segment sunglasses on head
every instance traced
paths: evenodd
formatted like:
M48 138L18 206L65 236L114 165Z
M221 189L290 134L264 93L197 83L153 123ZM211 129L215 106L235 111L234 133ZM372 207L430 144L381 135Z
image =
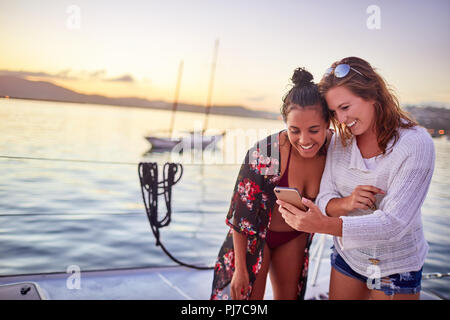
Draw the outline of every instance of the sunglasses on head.
M331 67L326 70L324 76L327 76L333 73L334 73L334 76L338 78L342 78L348 75L351 69L352 70L362 76L365 77L363 74L354 68L347 64L340 64L335 67Z

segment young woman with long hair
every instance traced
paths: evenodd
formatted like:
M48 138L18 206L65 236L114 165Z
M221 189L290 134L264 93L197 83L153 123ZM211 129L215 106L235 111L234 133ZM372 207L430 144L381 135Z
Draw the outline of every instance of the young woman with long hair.
M325 170L321 180L320 193L315 204L305 198L303 203L310 208L307 213L279 200L280 211L288 225L297 230L313 233L326 233L334 236L334 246L331 258L332 268L330 280L329 299L419 299L420 293L422 268L429 247L424 237L421 215L421 208L428 191L434 168L435 154L433 142L429 133L400 108L398 100L383 79L367 61L356 57L348 57L332 64L320 82L320 89L332 114L331 120L337 130L329 145Z

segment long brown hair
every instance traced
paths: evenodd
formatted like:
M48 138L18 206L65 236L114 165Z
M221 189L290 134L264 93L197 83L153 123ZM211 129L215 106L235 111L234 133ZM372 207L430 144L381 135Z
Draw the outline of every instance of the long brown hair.
M378 146L385 154L388 142L394 137L394 145L397 141L399 137L398 128L410 128L419 124L408 113L401 109L399 102L393 90L368 62L358 57L348 57L336 62L332 64L333 68L340 64L347 64L361 73L360 75L355 71L351 69L348 75L341 78L335 77L333 73L324 76L319 84L320 91L323 97L332 87L342 86L348 89L357 96L367 101L374 100L375 116L375 124ZM331 121L341 135L344 147L352 136L349 128L339 122L335 115L332 114Z

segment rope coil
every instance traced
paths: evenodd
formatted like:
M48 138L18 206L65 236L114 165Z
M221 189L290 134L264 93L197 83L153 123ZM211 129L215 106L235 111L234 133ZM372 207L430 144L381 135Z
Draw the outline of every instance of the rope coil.
M141 162L138 166L138 170L140 181L143 200L146 212L151 228L156 240L156 246L160 246L166 255L175 262L186 267L202 270L209 270L214 268L211 267L198 266L182 262L173 256L165 247L162 243L160 237L160 229L169 225L171 221L172 209L171 210L172 192L172 186L178 182L181 178L183 173L183 167L181 164L169 163L165 163L163 167L163 180L158 182L158 167L157 163L145 163ZM162 219L158 219L158 196L163 195L165 202L167 211L165 215ZM179 171L179 175L177 179L175 178Z

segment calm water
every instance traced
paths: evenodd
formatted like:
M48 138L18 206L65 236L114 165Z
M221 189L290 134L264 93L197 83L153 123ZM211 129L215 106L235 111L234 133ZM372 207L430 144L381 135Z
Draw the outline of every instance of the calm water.
M0 274L14 274L65 271L69 265L77 265L83 270L114 268L174 265L172 261L157 247L144 211L137 172L137 163L141 161L162 163L175 160L169 153L147 153L150 144L143 137L151 131L161 131L169 126L170 112L107 106L0 99L0 155L24 157L119 162L124 164L70 162L42 160L0 158ZM184 165L184 176L173 190L173 210L172 223L161 231L163 243L179 260L200 265L212 265L227 231L224 221L238 169L246 148L245 144L234 150L224 146L217 151L208 151L209 164L196 163L194 159L182 158ZM450 142L442 138L434 140L437 156L435 172L428 196L423 206L424 232L431 248L424 267L424 272L450 272L449 254L450 244L449 230L450 202ZM250 135L248 145L267 134L283 128L282 121L230 117L211 115L208 127ZM175 125L181 130L195 130L203 123L203 115L178 112ZM423 286L450 298L450 282L447 278L439 280L424 280Z

